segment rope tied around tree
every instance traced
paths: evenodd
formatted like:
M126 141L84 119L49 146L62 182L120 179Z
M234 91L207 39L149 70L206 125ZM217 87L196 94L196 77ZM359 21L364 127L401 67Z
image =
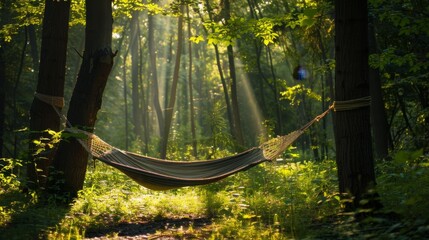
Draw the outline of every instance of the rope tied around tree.
M47 95L41 93L35 92L34 97L43 102L54 107L61 108L63 108L65 104L64 103L64 97Z
M367 96L365 97L348 100L342 101L334 101L330 108L332 107L335 112L340 111L345 111L352 110L364 107L370 106L371 102L371 97L369 96Z

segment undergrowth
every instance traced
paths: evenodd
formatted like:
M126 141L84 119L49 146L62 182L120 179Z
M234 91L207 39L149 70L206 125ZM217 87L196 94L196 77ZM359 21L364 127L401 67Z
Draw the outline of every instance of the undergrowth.
M393 212L401 218L375 217L362 223L353 222L353 216L342 214L340 197L337 192L337 183L335 162L330 160L320 162L304 161L293 161L275 164L267 163L237 174L217 183L199 187L191 187L161 192L149 190L140 186L118 171L99 163L95 167L89 166L84 188L74 202L67 206L40 200L44 197L34 192L22 192L24 182L9 170L20 166L19 161L4 159L5 166L0 172L0 239L82 239L86 237L99 236L115 239L122 234L118 228L124 224L141 226L151 223L158 228L150 233L151 237L166 236L181 239L195 238L204 239L310 239L318 238L339 239L364 239L376 236L386 239L402 238L409 239L421 237L428 233L429 198L429 159L420 152L398 152L391 161L377 163L378 192L384 206L384 213ZM210 219L205 223L197 226L191 221L198 218ZM165 222L176 218L175 226Z

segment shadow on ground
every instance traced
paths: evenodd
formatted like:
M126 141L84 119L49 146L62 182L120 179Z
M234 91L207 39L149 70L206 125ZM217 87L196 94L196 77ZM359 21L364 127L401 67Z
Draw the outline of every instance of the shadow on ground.
M53 208L46 204L32 202L32 197L17 190L5 193L0 196L1 216L2 217L1 222L6 222L5 225L0 226L0 239L16 240L27 239L43 239L49 229L53 228L63 219L70 209L69 207L57 207Z
M138 239L152 238L162 238L163 235L173 236L177 236L187 234L191 232L197 234L202 229L212 223L209 218L165 218L153 220L144 220L129 222L122 222L117 224L95 228L88 228L86 231L85 237L91 239L91 238L95 239L107 236L130 237L139 237Z

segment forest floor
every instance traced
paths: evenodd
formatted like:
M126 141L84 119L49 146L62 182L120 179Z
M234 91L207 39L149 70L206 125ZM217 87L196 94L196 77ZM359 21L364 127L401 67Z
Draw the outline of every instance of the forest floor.
M342 211L345 198L341 198L337 192L337 183L335 161L328 160L320 162L298 161L277 165L265 164L227 178L223 181L205 186L184 188L162 192L149 190L140 186L121 173L107 166L100 164L95 167L89 167L84 188L74 202L65 205L61 203L63 197L55 195L42 197L34 192L23 193L21 180L14 175L7 175L0 172L0 240L57 239L190 239L266 239L274 240L291 239L429 239L429 160L429 156L423 156L418 152L397 153L392 161L377 163L377 191L384 206L383 211L377 212L362 208L357 212L347 214ZM356 213L369 215L358 222L354 217Z
M316 223L309 226L312 233L303 239L429 239L429 223L421 219L413 222L405 221L395 214L391 213L358 222L348 221L343 217L336 217L329 220L325 219L324 222ZM154 220L144 220L107 225L99 229L89 229L86 233L85 239L99 240L104 239L132 240L151 239L169 240L184 239L214 239L210 237L213 231L212 219L203 217L192 216L188 217L177 217L173 218ZM111 235L112 231L117 234Z
M206 239L210 234L212 221L210 218L195 216L189 216L185 217L177 216L172 218L166 218L153 220L143 219L137 219L130 222L122 222L110 225L108 225L95 229L88 229L85 235L85 239L91 239L95 240L102 239L106 239L108 235L113 232L116 233L115 239L132 239L136 240L145 239Z

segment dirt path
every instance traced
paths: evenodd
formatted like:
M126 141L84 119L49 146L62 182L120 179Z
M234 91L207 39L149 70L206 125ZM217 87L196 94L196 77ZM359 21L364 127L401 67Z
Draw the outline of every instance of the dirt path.
M130 222L122 222L118 224L106 226L96 229L88 229L85 235L87 239L95 240L108 239L132 240L149 239L161 239L165 240L186 238L187 239L203 239L205 235L209 234L209 226L212 222L209 218L201 217L192 218L184 217L179 218L167 218L156 220L141 220Z

